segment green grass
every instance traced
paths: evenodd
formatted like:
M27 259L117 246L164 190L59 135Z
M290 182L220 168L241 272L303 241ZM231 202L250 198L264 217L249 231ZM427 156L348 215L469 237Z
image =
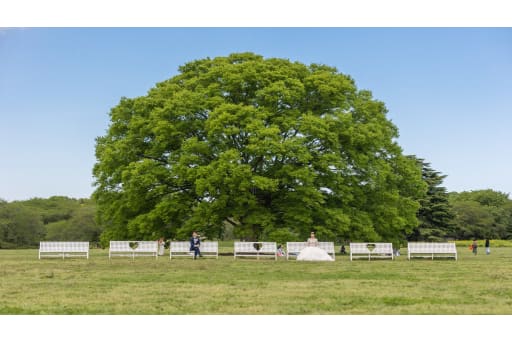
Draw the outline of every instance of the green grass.
M109 262L107 250L91 250L91 259L37 259L37 250L0 250L0 314L512 314L512 249L505 247L492 249L492 254L487 257L481 248L478 256L473 256L466 247L460 247L458 260L407 260L406 249L402 249L402 256L394 260L358 261L350 262L347 256L337 256L335 262L303 262L280 260L235 259L225 255L217 259L169 259L167 255L157 260L151 257L127 258L116 258Z

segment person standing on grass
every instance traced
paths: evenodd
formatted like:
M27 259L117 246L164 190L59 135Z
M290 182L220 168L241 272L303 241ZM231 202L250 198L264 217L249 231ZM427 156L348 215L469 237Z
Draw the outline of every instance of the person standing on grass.
M486 255L489 255L490 253L490 242L488 238L485 241Z
M194 258L195 260L198 256L201 257L200 248L200 240L199 236L196 231L193 231L192 236L190 239L190 251L193 251L194 253Z
M477 241L478 240L474 239L472 245L472 251L475 256L477 255L477 251L478 247Z

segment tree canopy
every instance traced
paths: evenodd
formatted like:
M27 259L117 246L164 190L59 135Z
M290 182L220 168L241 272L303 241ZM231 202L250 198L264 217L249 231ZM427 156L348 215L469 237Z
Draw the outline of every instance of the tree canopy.
M316 230L320 238L384 240L410 233L417 224L418 199L427 189L421 178L421 170L414 161L404 156L396 140L399 131L386 116L387 110L384 103L374 99L370 91L358 90L353 79L332 67L316 64L307 65L283 59L266 58L250 53L192 61L180 67L179 74L156 85L146 96L122 99L110 112L110 124L106 135L96 139L96 162L93 172L96 180L95 199L98 205L100 222L106 229L105 238L156 238L160 236L183 238L195 229L212 238L222 236L225 224L231 224L235 236L248 239L305 238L310 230Z

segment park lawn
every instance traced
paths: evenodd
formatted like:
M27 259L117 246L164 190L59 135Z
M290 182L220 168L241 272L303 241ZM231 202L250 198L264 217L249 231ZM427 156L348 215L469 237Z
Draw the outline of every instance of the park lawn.
M232 256L222 256L218 259L204 258L196 260L185 258L169 260L168 253L157 260L150 257L108 259L108 250L91 250L90 259L37 259L37 250L0 250L0 314L256 314L498 314L512 314L512 251L509 247L493 248L490 256L485 255L482 247L478 256L473 256L467 248L460 247L458 260L407 260L406 249L402 249L402 255L394 260L358 261L349 262L348 256L337 256L335 262L298 262L294 260L244 259L234 260Z

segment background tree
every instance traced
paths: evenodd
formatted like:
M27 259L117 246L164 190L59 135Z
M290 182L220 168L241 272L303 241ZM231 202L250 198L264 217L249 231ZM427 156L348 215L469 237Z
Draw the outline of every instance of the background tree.
M392 239L409 232L417 225L416 212L420 204L415 200L426 188L416 163L405 157L396 142L397 129L387 118L384 104L374 99L369 91L357 90L354 81L334 68L315 64L308 66L282 59L267 59L249 52L217 58L193 61L181 67L177 76L160 83L145 96L132 99L124 98L110 112L110 125L106 135L97 139L96 150L97 162L93 171L97 186L94 196L97 202L100 221L106 228L104 238L143 238L154 239L160 236L183 238L196 228L209 237L221 237L226 222L234 226L233 233L238 237L252 239L291 236L304 239L313 228L321 239Z
M40 240L65 240L99 242L102 229L95 221L96 207L94 201L87 199L73 199L59 196L46 199L36 198L24 201L17 201L10 203L0 200L0 248L32 247L38 245Z
M459 193L450 193L450 201L454 209L455 214L456 236L459 239L479 238L512 239L512 200L509 199L508 194L488 189L484 190L467 191Z
M422 179L429 186L425 196L419 199L420 207L417 214L419 221L419 225L413 229L412 233L408 236L408 240L425 241L438 241L446 238L455 236L455 230L453 209L449 201L449 196L447 190L442 184L446 176L435 170L423 159L410 156L413 159L421 166L422 172Z
M19 202L24 206L30 209L41 216L42 221L45 225L54 222L70 219L76 209L80 207L81 199L74 199L63 196L53 196L49 198L34 198Z
M64 241L68 240L77 241L89 241L93 243L99 243L102 229L95 221L96 212L96 208L93 202L87 199L81 199L79 202L79 206L73 209L69 218L49 223L46 226L46 233L45 240Z
M0 202L0 248L30 247L38 245L44 234L44 226L38 214L18 203L12 203Z

